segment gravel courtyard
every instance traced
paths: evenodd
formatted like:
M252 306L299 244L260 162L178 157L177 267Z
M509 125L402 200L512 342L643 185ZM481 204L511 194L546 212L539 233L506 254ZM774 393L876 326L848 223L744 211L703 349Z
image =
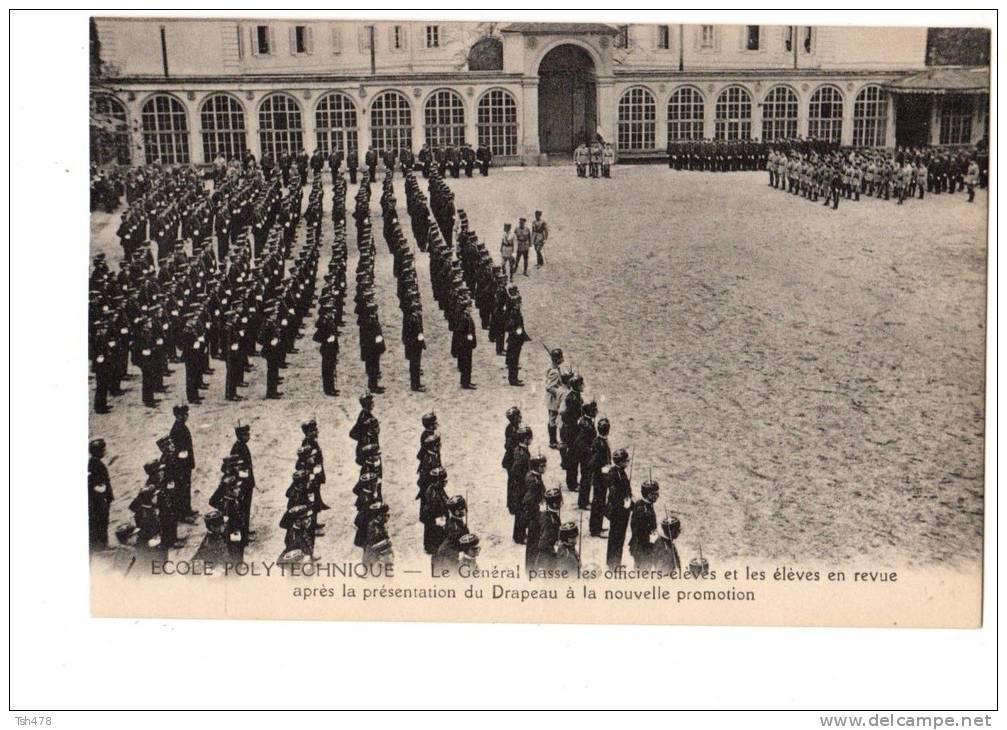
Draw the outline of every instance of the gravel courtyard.
M612 180L577 179L571 167L495 169L488 178L449 180L459 206L496 257L502 224L542 209L551 229L546 266L518 277L530 341L523 352L524 388L508 387L503 361L483 336L473 358L476 391L459 390L446 322L431 295L426 254L416 251L428 345L424 361L426 394L410 393L390 256L380 233L379 186L375 186L376 287L388 350L382 361L386 393L377 397L391 538L404 568L424 569L415 478L420 415L434 409L441 423L449 492L469 495L470 528L483 539L482 564L505 566L523 562L523 549L511 542L501 455L506 408L519 405L548 459L547 487L563 482L557 452L546 449L544 377L548 359L542 345L561 346L612 424L611 445L635 450L634 491L650 472L662 487L658 508L681 516L683 559L702 549L712 563L740 558L815 561L871 560L896 565L944 563L974 569L980 557L983 516L984 365L986 274L986 191L971 206L963 193L895 204L868 198L832 210L767 187L765 174L677 172L658 166L615 167ZM279 525L304 419L317 417L328 478L323 494L332 507L316 549L325 561L354 560L352 487L358 474L348 433L365 383L351 303L356 243L350 240L350 292L335 399L322 396L313 316L285 375L284 400L266 401L264 364L258 359L242 403L224 402L224 366L217 362L205 403L192 407L189 424L195 440L194 505L205 512L238 419L252 426L251 448L260 492L254 496L252 526L258 533L245 558L273 561L283 548ZM91 435L106 438L113 489L112 526L131 519L127 507L144 477L142 463L157 456L155 440L171 428L171 405L184 398L184 368L176 364L167 396L156 411L141 406L138 379L126 381L110 415L91 415ZM91 248L118 260L117 215L92 214ZM604 541L584 537L584 562L604 563ZM189 540L178 556L192 556L204 531L201 524L180 530ZM395 180L403 228L410 237L402 178ZM575 495L565 492L564 519L580 520ZM331 221L326 214L323 240L331 242Z

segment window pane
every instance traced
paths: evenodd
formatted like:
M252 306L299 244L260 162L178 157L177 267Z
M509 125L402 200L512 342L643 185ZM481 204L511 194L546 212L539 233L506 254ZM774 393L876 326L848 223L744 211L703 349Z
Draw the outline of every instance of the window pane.
M200 114L201 132L204 162L212 162L219 153L227 159L237 158L243 160L247 154L244 112L239 102L231 96L220 94L209 97L204 101Z
M374 149L379 152L388 149L411 149L412 143L411 112L408 101L404 95L393 91L387 91L377 96L372 104L370 116L372 139L371 143Z
M441 90L434 93L426 102L424 116L425 142L432 148L451 146L458 147L465 141L465 134L464 104L462 98L455 92L447 90Z
M877 86L867 86L857 96L854 103L853 132L853 146L864 146L873 147L885 145L887 122L887 99L882 89Z
M259 111L259 137L262 154L271 154L276 157L283 153L296 154L303 148L303 136L300 109L295 99L285 94L274 94L264 100Z
M747 91L741 87L733 86L722 91L717 100L715 110L715 135L717 139L726 140L747 140L751 138L751 97Z
M517 105L513 95L503 90L491 90L480 99L477 112L477 128L479 144L484 145L496 156L512 156L517 154Z
M617 146L622 151L638 151L655 149L656 122L656 104L653 96L646 88L636 87L625 92L619 102L618 113Z
M762 139L766 141L796 137L797 132L798 103L796 94L787 87L775 87L768 93L763 105L763 116Z
M704 102L702 96L697 90L690 87L685 87L674 92L669 100L667 112L668 136L669 141L694 140L701 140L704 135Z
M809 137L837 143L841 142L842 132L843 100L840 91L834 87L823 87L812 95L809 106Z
M188 139L188 132L185 109L179 100L163 94L153 97L145 103L141 111L145 157L147 164L184 164L189 162Z
M356 110L351 100L347 95L340 93L330 93L320 99L315 112L317 146L325 152L336 150L345 154L351 149L357 149L357 138L356 134L357 120Z

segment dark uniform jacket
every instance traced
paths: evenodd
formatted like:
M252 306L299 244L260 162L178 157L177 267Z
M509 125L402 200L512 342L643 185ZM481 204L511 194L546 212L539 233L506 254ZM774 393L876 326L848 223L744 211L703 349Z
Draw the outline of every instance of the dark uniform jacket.
M539 570L553 569L556 555L556 545L559 540L560 517L558 511L547 510L540 513L535 564L535 568Z
M652 551L652 543L651 536L657 529L657 520L653 504L647 500L642 498L633 503L630 523L631 535L629 543L630 554L637 560L645 559Z
M169 435L176 449L177 461L182 467L191 471L195 466L194 454L191 433L187 426L180 421L176 421L172 427Z
M629 510L632 496L630 482L624 469L617 465L612 465L607 474L607 514L610 515Z
M516 515L522 508L526 484L526 480L529 470L530 455L526 444L518 444L513 448L510 460L511 464L508 472L507 495L507 506L510 513Z

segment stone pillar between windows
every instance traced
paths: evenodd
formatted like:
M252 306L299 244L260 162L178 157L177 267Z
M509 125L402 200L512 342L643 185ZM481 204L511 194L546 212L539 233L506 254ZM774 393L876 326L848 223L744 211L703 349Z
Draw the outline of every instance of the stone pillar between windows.
M414 152L418 153L422 146L426 141L424 104L422 94L418 96L413 91L412 96L413 111L411 137ZM402 93L407 94L406 89Z
M885 147L891 148L895 147L897 119L896 98L891 94L886 92L886 97L888 113L886 120Z
M179 91L176 95L183 104L186 110L187 135L189 150L189 162L193 164L212 163L212 160L205 160L200 129L199 103L192 92Z
M465 122L465 141L474 148L476 147L478 142L477 121L478 110L477 105L481 92L477 90L467 97L467 104Z
M259 114L258 109L264 95L255 91L248 91L245 96L246 121L247 147L248 151L255 156L256 160L260 165L264 154L261 144L261 140L259 130Z
M972 99L973 109L971 134L970 135L970 144L976 144L982 139L985 128L985 117L988 112L986 98L981 95L973 95Z
M314 106L317 101L317 97L316 93L309 90L304 90L299 92L299 102L302 108L302 147L310 156L317 146L316 122L314 110Z
M753 98L751 122L751 139L758 141L762 141L763 111L763 102L755 101L758 97L753 94Z
M846 146L852 146L853 142L853 127L855 96L851 91L844 95L842 111L841 145Z
M706 140L715 138L716 122L716 104L718 93L716 89L707 88L703 90L705 99L704 106L704 123L703 136Z
M597 105L597 124L605 141L609 142L617 149L616 129L617 103L614 85L614 78L599 77L596 81Z
M940 126L939 99L931 95L930 100L931 100L929 114L929 144L933 146L939 145L940 141Z
M667 150L668 146L667 102L667 98L665 93L661 93L657 96L655 120L656 121L655 138L655 147L657 151L662 152Z
M539 81L537 77L526 77L521 80L520 108L521 120L521 152L523 165L536 165L540 164L538 108L538 87Z
M802 91L798 93L798 103L797 132L798 136L807 138L809 135L810 122L809 118L810 112L810 93Z
M371 143L371 132L369 107L371 99L370 94L365 90L362 87L354 100L358 107L357 124L357 152L360 164L363 164L363 160L364 154L367 148Z

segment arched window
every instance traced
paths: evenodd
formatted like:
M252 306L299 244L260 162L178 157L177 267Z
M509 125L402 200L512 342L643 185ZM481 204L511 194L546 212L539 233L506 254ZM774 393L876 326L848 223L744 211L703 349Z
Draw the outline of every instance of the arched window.
M108 95L91 97L90 151L92 163L103 164L113 161L120 165L130 165L131 155L126 107L117 99Z
M642 87L635 87L626 91L619 100L617 138L618 149L624 151L638 151L655 149L656 118L656 105L653 93Z
M837 88L830 86L826 86L817 90L811 97L809 107L809 136L813 138L822 139L837 143L841 142L842 132L843 100L841 92Z
M747 140L751 138L751 122L752 100L750 95L743 87L732 86L723 90L718 97L715 108L715 137L720 140Z
M276 158L282 153L297 154L303 147L303 137L300 108L294 98L286 94L278 93L267 97L262 103L259 110L259 137L262 156L270 153Z
M513 95L503 89L494 89L483 95L479 101L477 112L477 131L479 144L488 147L494 156L513 156L517 154L518 125L517 118L517 105Z
M669 99L667 110L668 141L701 140L704 136L704 100L699 91L691 87L684 87L675 91Z
M185 108L182 103L173 97L163 94L159 94L146 101L141 111L145 157L147 164L185 164L189 162L188 132Z
M879 147L885 145L888 105L885 93L879 86L868 86L859 92L855 99L853 121L853 146Z
M221 153L228 160L235 158L242 160L246 157L247 147L244 111L239 101L227 94L216 94L209 97L203 102L200 112L201 132L204 162L210 163Z
M468 71L496 71L503 70L503 42L497 37L484 37L473 44L468 55Z
M424 112L425 142L432 148L452 146L459 147L465 140L465 122L464 103L460 95L453 91L447 90L440 90L433 93L426 102Z
M345 154L351 149L358 149L357 130L357 116L355 107L350 97L343 93L333 92L322 97L317 104L315 112L317 146L327 153L334 149Z
M393 91L386 91L376 97L372 103L370 117L373 149L378 152L388 149L411 149L412 142L411 112L408 100L403 94Z
M778 86L768 92L762 106L762 141L793 138L797 136L798 102L796 94L788 87Z

